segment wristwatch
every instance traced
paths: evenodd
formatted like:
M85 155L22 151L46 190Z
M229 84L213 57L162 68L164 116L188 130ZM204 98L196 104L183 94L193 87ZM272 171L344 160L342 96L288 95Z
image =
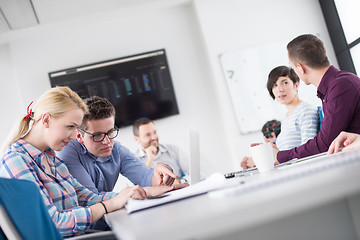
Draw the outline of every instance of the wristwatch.
M188 183L187 179L183 178L180 178L180 183L183 184L188 184Z

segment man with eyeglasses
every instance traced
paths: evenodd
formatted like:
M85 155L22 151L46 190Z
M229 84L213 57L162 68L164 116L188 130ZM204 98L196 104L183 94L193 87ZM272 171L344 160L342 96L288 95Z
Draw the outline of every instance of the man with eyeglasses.
M107 99L95 96L84 100L88 107L89 111L84 117L82 123L79 127L77 133L76 140L72 141L59 152L56 153L66 164L71 174L83 185L95 193L103 193L112 191L116 183L120 173L129 179L133 184L145 187L161 185L172 185L177 176L173 172L171 168L164 164L159 164L154 168L149 168L133 155L130 150L123 146L118 142L113 140L117 137L119 130L115 125L115 108Z

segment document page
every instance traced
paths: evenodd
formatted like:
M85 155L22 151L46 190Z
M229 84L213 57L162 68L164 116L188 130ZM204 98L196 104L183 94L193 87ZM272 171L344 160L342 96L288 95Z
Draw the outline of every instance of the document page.
M199 195L221 188L230 187L239 184L242 180L238 179L227 180L222 173L214 173L209 177L202 181L190 186L177 190L172 191L161 195L155 198L140 200L129 199L125 207L128 213L137 211L166 203L171 202L190 197Z

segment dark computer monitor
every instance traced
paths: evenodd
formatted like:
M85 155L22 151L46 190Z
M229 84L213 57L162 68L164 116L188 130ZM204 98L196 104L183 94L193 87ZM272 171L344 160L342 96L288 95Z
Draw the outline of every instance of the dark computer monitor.
M97 96L104 97L111 101L116 110L115 122L117 127L122 127L130 125L138 118L143 117L147 117L153 120L179 114L175 93L173 86L166 55L165 48L153 51L95 63L52 72L48 73L52 87L57 86L68 86L74 91L78 93L80 97L85 98L93 96Z

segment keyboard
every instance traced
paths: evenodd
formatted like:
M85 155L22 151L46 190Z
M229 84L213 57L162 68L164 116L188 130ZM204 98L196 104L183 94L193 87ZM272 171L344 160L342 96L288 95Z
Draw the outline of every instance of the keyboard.
M296 163L305 161L311 159L326 155L327 153L328 152L325 152L321 153L306 157L299 159L296 158L286 162L276 165L275 164L275 168L281 167L285 165L290 165ZM235 177L242 176L248 173L254 173L257 171L257 167L253 167L251 168L250 168L238 171L228 173L224 174L225 178L231 178Z
M251 168L250 168L234 172L232 172L224 174L225 178L232 178L236 176L244 175L246 173L254 172L258 170L257 167L253 167Z

